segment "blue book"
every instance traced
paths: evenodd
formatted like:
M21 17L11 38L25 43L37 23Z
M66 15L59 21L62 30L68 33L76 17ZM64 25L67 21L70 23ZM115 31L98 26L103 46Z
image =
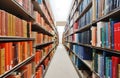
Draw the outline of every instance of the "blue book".
M80 58L82 58L84 60L92 60L92 49L87 47L82 47L81 45L79 52L80 56L79 54Z
M42 0L37 0L40 5L42 2Z
M99 75L100 73L100 78L104 78L104 56L102 55L100 55L100 71Z
M110 78L112 78L112 60L110 58Z
M110 17L110 21L111 33L111 48L114 49L114 24L120 21L116 19L111 19Z
M105 23L106 31L105 30L106 36L106 37L105 40L106 38L105 43L105 47L108 48L109 48L109 44L108 35L108 23L109 22Z

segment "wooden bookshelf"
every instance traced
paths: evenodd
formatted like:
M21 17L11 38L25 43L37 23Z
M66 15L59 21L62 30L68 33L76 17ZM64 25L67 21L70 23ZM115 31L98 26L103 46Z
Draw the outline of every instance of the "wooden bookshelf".
M20 22L24 20L24 21L27 26L26 25L26 29L28 25L32 27L28 27L30 29L25 32L26 31L20 31L23 32L26 36L24 37L16 36L0 36L0 42L3 43L16 42L14 43L18 42L22 42L20 44L25 41L26 42L30 42L29 45L25 44L24 45L24 46L30 47L30 50L33 50L30 56L29 54L29 57L25 56L24 57L25 59L21 62L14 66L13 67L13 68L8 71L4 71L6 72L2 74L1 73L0 78L5 78L11 75L15 72L15 73L19 71L18 70L22 67L27 66L25 65L31 64L33 67L32 70L33 73L31 75L33 76L30 78L34 78L36 75L34 69L35 71L50 54L55 48L58 44L57 42L58 38L58 33L56 27L52 25L47 17L44 13L36 0L29 0L31 5L30 7L25 7L29 5L27 5L18 3L17 0L0 0L0 9L4 11L9 14L11 14L20 20ZM38 49L43 49L47 46L51 44L52 48L45 57L42 58L36 68L35 66L32 65L32 64L36 61L33 61L35 57L35 53L34 51ZM32 31L36 31L37 33L41 33L46 35L50 37L51 39L47 42L44 41L45 43L35 45L35 40L36 40L35 38L27 37L26 37L29 33L29 35L32 35ZM34 11L34 10L38 11L42 16L47 24L49 24L49 25L52 30L52 32L50 32L50 31L39 24L35 22L34 14L32 14ZM22 48L23 50L23 45L21 45L19 45L21 50ZM12 44L13 47L16 47L17 44ZM11 59L10 61L12 60L12 56L11 55ZM35 8L32 8L32 4L33 6ZM51 40L55 39L53 40L55 41L50 41ZM12 32L12 30L9 31ZM54 38L55 37L57 38L54 39ZM14 56L13 60L15 58ZM28 23L29 25L26 24ZM20 35L22 34L21 32ZM24 0L26 1L28 0ZM33 12L31 12L32 10ZM12 22L11 20L10 22ZM22 26L21 29L22 30ZM12 49L11 51L13 51ZM28 9L29 8L31 9ZM28 11L29 10L31 11ZM52 19L52 16L51 17ZM18 20L17 21L18 23ZM53 21L54 23L54 20ZM54 33L56 34L53 34Z
M49 42L47 42L40 44L38 44L34 47L39 48L41 47L41 48L50 44L53 44L55 42L53 41Z
M27 38L17 37L13 36L15 37L9 36L11 37L7 36L1 36L0 38L0 42L13 42L26 41L34 41L34 38Z
M53 27L45 15L40 6L38 2L34 0L33 0L34 10L38 11L44 18L47 24L48 23L53 30L54 28Z
M37 23L33 23L32 26L32 31L36 31L40 33L47 34L45 35L53 36L53 34L44 28L42 27L44 26L42 26Z
M33 16L26 11L23 7L14 0L0 0L0 9L2 9L20 18L28 21L34 21L35 20ZM8 4L9 4L9 5L8 6Z
M48 53L48 54L41 59L39 63L36 67L36 71L38 68L41 64L47 57L54 49L56 46L56 44Z
M13 72L17 70L21 67L29 62L33 59L35 55L33 55L27 58L27 59L15 66L10 70L5 72L4 74L0 75L0 78L4 78L8 76Z

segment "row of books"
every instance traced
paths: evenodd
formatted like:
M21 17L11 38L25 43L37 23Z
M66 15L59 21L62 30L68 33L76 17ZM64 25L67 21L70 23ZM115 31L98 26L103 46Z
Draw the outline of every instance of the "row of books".
M20 63L26 59L33 54L32 41L26 41L22 42L9 42L1 43L0 46L0 74L2 74L14 67L16 65Z
M31 30L31 23L29 22L27 22L17 17L2 10L0 10L0 35L3 36L16 36L25 37L29 37Z
M109 48L117 50L120 50L119 44L120 44L119 40L119 36L120 30L119 31L120 24L119 20L114 19L110 19L110 21L108 22L103 22L101 21L97 23L97 27L92 27L91 30L91 39L92 37L91 42L93 43L90 43L94 46L96 46L105 48Z
M46 56L52 47L52 45L49 45L44 48L40 50L38 49L37 51L36 49L35 58L36 65L39 64L40 60L45 56Z
M79 13L80 15L83 11L91 1L92 0L83 0L80 5L79 8Z
M106 52L102 51L104 52L98 51L97 51L93 49L93 67L96 73L97 72L99 74L100 78L119 78L120 76L120 57L119 56L115 56Z
M33 64L31 63L28 64L22 67L17 71L13 72L12 74L5 78L31 78L33 74L33 69L32 68Z
M84 64L79 58L75 56L73 52L70 51L69 54L71 60L74 64L79 70L86 70L87 69Z
M66 40L78 43L89 44L91 43L91 31L90 30L86 30L86 31L80 33L76 33L66 38Z
M50 36L46 35L42 33L34 32L32 32L32 38L35 38L35 42L36 44L40 44L52 41L54 39Z
M33 13L33 4L31 0L14 0L18 2L17 3L21 5L28 13L28 14L32 15Z
M52 58L53 54L51 57L51 53L43 62L37 69L35 76L35 78L43 78L45 76L43 76L48 66L51 59L49 58Z
M92 49L90 48L77 45L75 45L71 44L70 47L71 50L72 48L73 52L75 52L81 59L86 60L92 60Z
M92 0L93 2L93 18L92 18L94 22L96 20L104 15L105 15L111 12L115 9L119 7L120 7L120 1L118 0L109 0L111 1L107 0Z
M86 12L79 20L79 28L80 28L91 23L92 22L91 18L92 20L92 14L91 16L92 13L92 9L90 7L89 11Z
M51 29L50 25L48 25L45 21L44 17L40 16L42 15L36 11L34 11L34 14L36 22L37 23L44 28L50 32L52 32L52 27Z
M44 6L46 5L42 3L41 5L40 3L40 6L43 12L50 23L51 24L53 24L52 19L50 16L46 6Z
M35 75L35 78L43 78L44 69L44 65L40 65Z

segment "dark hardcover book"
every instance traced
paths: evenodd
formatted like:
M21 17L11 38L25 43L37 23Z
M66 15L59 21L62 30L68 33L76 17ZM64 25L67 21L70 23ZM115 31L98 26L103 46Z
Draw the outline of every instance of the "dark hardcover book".
M80 46L79 54L81 55L79 55L80 57L81 58L84 60L92 60L92 49L90 48Z
M119 22L119 20L110 18L110 22L111 32L111 48L114 49L114 24L118 22Z

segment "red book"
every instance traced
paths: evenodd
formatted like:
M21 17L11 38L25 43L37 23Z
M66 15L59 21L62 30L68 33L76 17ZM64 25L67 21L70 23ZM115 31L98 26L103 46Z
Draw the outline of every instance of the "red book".
M114 49L116 50L120 50L119 44L120 44L119 36L120 30L119 31L120 23L120 22L116 23L114 25Z
M12 67L13 61L13 54L12 47L13 43L11 42L9 42L8 45L9 57L10 66L9 64L11 70Z
M117 73L118 69L118 65L120 62L120 58L115 56L112 56L112 78L119 78L117 76L119 75L117 74L118 72Z
M78 21L74 23L74 30L75 32L78 28Z

